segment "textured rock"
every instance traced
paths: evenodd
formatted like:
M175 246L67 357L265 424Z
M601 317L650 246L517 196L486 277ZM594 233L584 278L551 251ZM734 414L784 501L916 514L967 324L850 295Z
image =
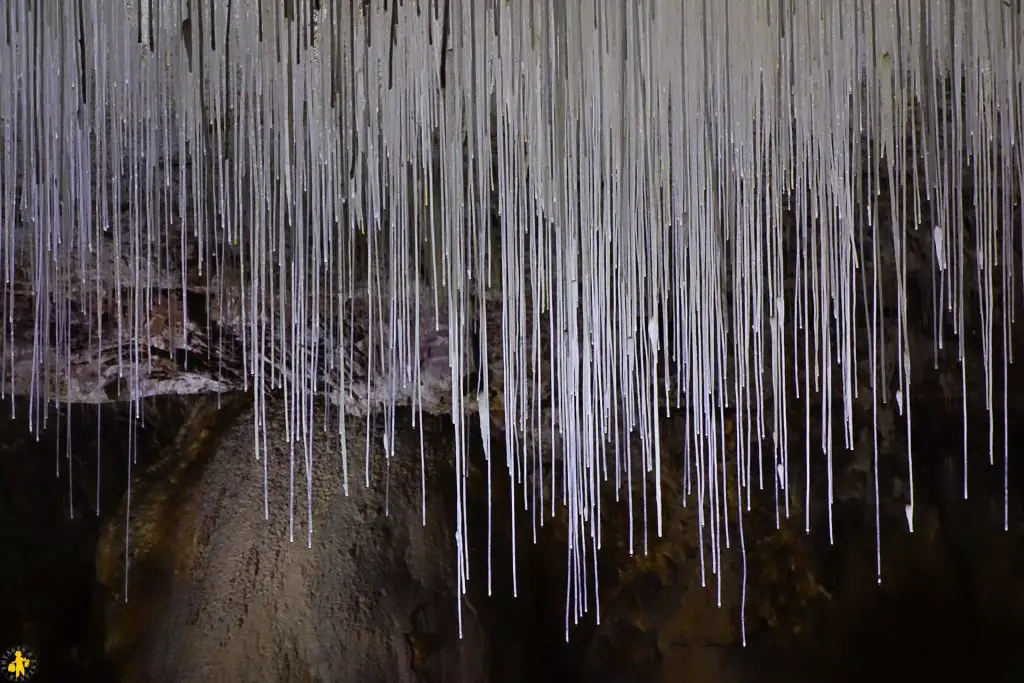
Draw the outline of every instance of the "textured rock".
M494 592L486 596L486 484L480 451L472 447L469 495L472 572L465 644L458 644L454 622L450 424L428 419L424 436L428 459L428 528L420 528L418 436L401 427L397 444L412 448L411 481L397 451L387 488L381 449L373 450L371 491L362 488L362 420L350 426L351 499L337 494L337 454L323 435L317 467L326 479L316 489L314 549L304 547L304 471L299 466L296 542L286 539L287 453L276 455L269 523L262 519L262 466L252 458L248 401L242 397L197 401L186 415L174 404L150 408L140 429L132 495L129 602L122 603L125 509L117 506L129 456L126 414L104 408L99 450L95 407L72 411L73 480L54 477L55 459L67 445L66 430L52 422L40 441L26 429L22 402L16 419L3 421L2 542L15 559L0 566L0 597L7 606L0 638L29 644L48 673L67 680L175 681L204 668L212 678L236 681L235 672L262 665L258 680L315 680L362 681L360 666L423 683L451 680L463 664L487 681L614 681L811 682L956 676L1015 681L1024 669L1016 639L1024 626L1024 593L1015 572L1021 564L1024 489L1019 471L1011 469L1010 532L1002 531L1002 462L988 466L985 413L969 413L971 498L961 500L962 440L958 407L921 403L930 420L920 422L916 531L908 535L897 480L904 462L897 429L881 454L883 583L876 584L873 510L870 481L852 487L835 508L835 545L829 544L822 492L815 491L811 534L804 533L802 509L776 530L771 496L755 496L746 523L747 560L746 649L741 646L739 591L742 565L736 538L723 556L722 608L717 607L717 577L709 572L701 588L698 536L693 511L679 506L679 419L664 422L666 537L650 536L647 556L638 526L634 556L629 555L626 511L607 488L601 568L601 625L590 615L565 638L565 514L547 522L533 545L527 514L517 528L519 595L512 598L508 482L494 475ZM102 452L101 518L95 517L95 453ZM107 670L99 631L105 623L108 650L121 677ZM95 579L88 558L94 552L99 522L103 522ZM1021 439L1019 413L1014 409L1011 438ZM386 491L392 517L380 517ZM69 482L76 515L67 517ZM349 631L376 635L358 640L344 637ZM98 579L104 587L94 599L90 587ZM824 481L820 457L814 478Z
M168 458L194 462L175 466L139 489L132 515L132 545L128 603L122 607L121 535L116 523L109 526L99 553L99 576L114 594L108 613L108 651L123 667L123 681L181 680L194 675L210 680L326 681L486 681L489 644L471 603L465 606L462 642L456 636L453 532L432 487L427 490L432 513L421 526L419 438L407 428L398 429L394 454L387 461L378 435L370 436L370 488L363 487L363 447L350 450L350 496L346 496L341 455L325 437L315 446L312 472L313 546L307 549L306 471L300 449L295 462L294 543L290 539L288 508L290 481L289 450L284 438L283 404L268 406L269 521L264 519L263 468L254 461L251 414L228 421L219 439L206 427L195 428L187 453L170 453ZM349 444L364 444L363 421L349 425ZM425 474L433 483L436 471Z

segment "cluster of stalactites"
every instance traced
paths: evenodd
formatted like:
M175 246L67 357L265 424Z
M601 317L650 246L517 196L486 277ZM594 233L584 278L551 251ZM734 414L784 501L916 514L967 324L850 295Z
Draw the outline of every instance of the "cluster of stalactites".
M663 452L680 461L686 503L697 509L702 573L720 576L724 549L744 543L742 520L754 490L773 489L778 516L810 515L811 472L827 472L831 512L833 452L854 446L854 402L896 403L907 428L908 527L913 528L911 350L908 316L908 243L929 245L935 354L963 355L965 316L978 319L988 406L994 412L1011 345L1008 321L1014 310L1024 127L1024 20L1014 3L994 1L736 0L347 2L324 0L74 0L8 0L0 11L0 249L3 391L29 393L37 404L67 397L82 368L118 382L135 398L153 392L156 346L186 345L194 319L214 317L241 346L244 385L257 395L257 458L262 458L264 396L278 390L288 402L291 467L307 478L318 396L338 406L338 429L344 409L384 410L389 434L399 402L422 410L440 367L455 425L460 593L468 577L466 494L468 439L462 415L480 411L490 477L492 410L503 411L505 466L511 475L513 506L535 527L562 505L569 511L567 627L594 602L602 485L610 481L628 505L630 546L663 529L660 478ZM679 407L687 413L685 443L661 444L658 415ZM720 437L726 407L736 416L736 453L726 458ZM214 293L200 316L178 292L198 287ZM308 507L298 525L311 541L315 521ZM805 432L798 449L788 449L790 432ZM217 379L181 390L220 389Z

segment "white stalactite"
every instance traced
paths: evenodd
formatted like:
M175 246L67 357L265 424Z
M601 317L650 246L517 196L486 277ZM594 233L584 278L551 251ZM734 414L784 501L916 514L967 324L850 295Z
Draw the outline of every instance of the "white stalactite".
M811 463L825 463L831 511L834 451L854 447L854 402L869 396L873 415L894 396L911 437L911 351L908 329L907 241L920 230L932 244L936 354L953 342L963 361L966 313L979 318L987 406L994 417L1012 349L1024 165L1024 17L1013 2L892 0L727 0L388 2L94 0L8 1L0 12L0 247L3 391L30 393L32 427L44 428L42 405L72 395L73 340L86 335L95 359L116 345L116 360L94 370L117 378L135 400L157 391L204 391L235 385L187 377L161 384L152 366L167 338L187 338L195 315L238 323L246 387L257 396L256 452L266 468L264 395L279 391L288 405L293 535L315 540L308 490L318 397L349 409L383 396L389 445L398 402L411 395L414 415L443 373L454 420L460 594L470 575L466 509L469 439L463 415L477 412L485 426L501 411L513 506L529 510L533 531L561 503L569 517L566 629L595 604L602 482L613 481L630 513L630 548L662 532L661 458L683 458L688 503L698 507L702 578L710 569L720 599L723 551L740 541L751 492L768 484L775 492L776 516L810 515ZM662 443L658 416L682 408L688 417L686 445ZM347 375L355 353L385 382L371 390ZM727 457L721 437L726 406L736 415L736 458ZM209 311L190 311L186 289L207 286ZM990 459L1009 450L993 417L989 427ZM807 405L806 425L789 425L794 398ZM490 340L500 347L503 367L486 370ZM877 424L871 472L878 504ZM31 357L17 355L25 334L32 336ZM811 415L809 393L820 394L821 415ZM803 457L788 446L803 427ZM857 367L858 344L868 347L867 368ZM912 451L908 526L914 524ZM821 444L811 444L812 420L821 423ZM355 314L368 337L352 340ZM342 449L346 477L356 448Z

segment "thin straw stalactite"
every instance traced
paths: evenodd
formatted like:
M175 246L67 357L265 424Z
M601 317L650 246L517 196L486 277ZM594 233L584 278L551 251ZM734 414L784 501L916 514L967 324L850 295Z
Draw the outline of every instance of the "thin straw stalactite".
M383 415L385 451L392 458L397 405L452 414L459 596L470 581L468 526L487 523L487 588L491 591L492 513L479 522L467 513L473 414L480 419L489 484L502 455L491 429L499 424L515 524L528 518L532 535L562 507L567 513L566 633L596 602L603 488L609 481L628 512L629 550L647 552L670 504L696 508L702 580L721 594L725 553L738 545L746 568L745 518L754 492L770 488L776 523L795 516L810 530L812 490L824 476L829 538L833 538L834 453L856 447L856 406L867 406L880 582L879 413L894 402L907 430L908 531L915 529L911 416L915 354L959 361L964 427L963 496L967 497L967 383L981 382L989 415L989 461L1002 467L1004 526L1009 520L1007 381L1012 355L1024 182L1024 19L1016 2L645 0L635 3L494 1L148 0L9 0L0 14L0 246L3 395L28 394L31 429L45 429L45 404L245 389L255 395L254 451L267 480L266 396L280 394L288 412L289 532L313 545L312 442L336 431L346 479L368 481L370 447L344 443L344 416ZM908 281L914 245L924 243L931 278L932 340L915 338ZM663 457L678 459L685 497L677 502L662 496ZM660 419L675 410L686 416L685 443L664 444ZM967 339L978 331L982 376L969 377ZM735 455L723 445L727 409L735 417ZM337 419L318 417L323 402Z

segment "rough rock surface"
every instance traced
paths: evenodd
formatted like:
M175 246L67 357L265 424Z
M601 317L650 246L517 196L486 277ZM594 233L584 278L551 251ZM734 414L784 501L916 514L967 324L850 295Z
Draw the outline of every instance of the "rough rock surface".
M605 528L608 540L602 554L602 623L583 630L579 665L585 681L651 683L687 680L721 683L753 683L974 678L1014 681L1024 670L1024 660L1011 635L1024 629L1024 585L1012 575L1024 557L1024 507L1020 503L1021 475L1011 476L1010 531L1002 531L1002 470L973 455L985 452L984 414L970 414L973 494L964 502L959 474L950 464L962 458L959 423L937 402L929 413L941 419L917 433L922 451L930 453L917 482L918 527L908 534L898 476L902 456L895 447L882 450L881 525L882 583L877 583L873 504L863 496L841 499L834 508L835 542L830 545L824 507L812 504L812 532L806 534L802 512L776 525L769 490L754 498L752 511L745 517L747 560L745 619L747 648L742 647L740 590L743 566L736 535L732 550L724 553L720 605L715 575L708 571L703 589L695 514L676 505L668 509L664 538L653 542L648 556L629 557L624 514L612 507ZM679 436L679 424L665 426L669 441ZM674 467L666 471L666 482L681 480ZM813 476L822 478L823 468L813 467ZM666 500L677 494L669 485Z
M517 527L519 596L511 597L508 481L494 476L494 595L486 596L486 490L480 450L473 446L469 492L472 572L465 642L459 644L454 622L450 424L428 419L423 438L428 455L428 526L420 526L418 435L402 427L388 482L382 450L374 447L371 490L363 490L361 441L350 441L351 499L338 494L337 452L325 436L318 451L314 549L304 547L304 498L298 500L295 544L287 540L287 452L276 454L269 523L263 520L262 467L252 457L249 402L227 397L196 402L186 414L172 400L148 410L139 437L133 489L128 604L123 605L124 507L118 505L130 453L127 420L111 405L97 430L95 407L72 412L73 479L53 477L57 460L67 446L65 421L36 437L26 427L23 402L15 419L0 422L3 441L0 542L14 560L0 565L0 599L6 607L0 638L29 645L42 665L40 680L190 681L201 669L212 679L233 681L258 668L255 680L375 680L622 683L693 681L751 683L973 678L1019 680L1024 668L1017 636L1024 628L1024 588L1015 573L1023 561L1024 489L1019 470L1010 469L1010 532L1002 531L1002 472L987 462L986 416L974 410L969 416L972 496L963 502L959 468L962 445L959 411L938 399L920 406L932 419L919 422L918 526L912 536L906 530L899 480L904 461L897 433L881 450L883 583L876 584L873 509L862 469L844 471L835 511L835 545L829 545L823 497L816 492L810 535L797 512L776 531L770 496L755 497L747 522L747 649L741 646L739 586L743 567L736 543L724 554L721 608L716 603L717 577L709 573L702 589L694 512L678 506L679 418L664 423L666 532L644 555L638 528L636 553L630 557L624 505L604 506L605 545L601 553L601 624L586 618L564 643L565 515L544 525L534 546L525 514ZM102 454L101 517L95 517L95 454ZM1013 409L1011 440L1023 437L1020 407ZM354 439L361 439L365 422L351 424ZM724 440L731 455L734 446L728 421ZM305 492L301 462L296 485ZM386 494L391 517L381 517ZM267 434L280 444L280 429Z
M380 436L370 434L370 488L364 487L364 421L350 422L349 443L361 446L350 451L348 497L340 451L328 439L320 438L312 453L312 548L307 547L306 467L299 447L295 457L294 543L288 515L291 477L283 404L274 402L268 409L267 449L270 455L267 485L269 520L264 519L263 468L254 460L252 414L228 421L221 439L209 435L211 427L193 425L192 451L213 448L210 453L170 454L172 471L139 484L133 516L128 605L121 605L123 540L112 523L99 548L99 577L117 599L109 604L107 649L121 665L125 681L215 680L412 682L431 670L441 674L435 680L473 682L487 680L489 642L470 602L464 607L463 640L456 638L453 515L446 514L430 486L427 503L432 509L425 527L421 524L419 437L406 427L398 430L394 454L387 460ZM214 444L194 443L203 430ZM428 470L426 477L432 483L437 472Z
M527 514L518 516L519 598L509 599L510 530L506 482L495 480L494 597L484 595L486 486L479 449L473 449L469 489L472 563L465 639L459 642L455 630L452 471L442 454L450 447L450 424L426 422L428 524L420 525L418 435L401 427L388 475L379 437L371 437L371 488L363 488L362 420L350 426L350 498L343 496L339 456L325 437L317 449L313 549L305 548L304 469L297 463L296 543L287 541L288 458L280 430L267 431L277 455L271 463L269 523L263 520L262 468L252 459L251 417L243 403L196 410L174 447L138 479L133 495L130 601L120 605L123 511L112 517L100 544L99 579L114 590L107 598L107 649L126 681L176 680L199 671L216 680L236 680L247 671L262 671L262 680L545 681L658 683L684 679L722 683L854 680L949 672L984 673L996 681L1024 667L1012 638L1024 625L1024 592L1012 573L1022 560L1020 475L1011 478L1011 532L1002 532L1001 471L978 457L971 460L976 493L964 503L954 465L961 458L958 422L949 418L944 429L921 429L922 467L917 491L919 527L907 534L900 483L902 458L893 438L881 454L883 584L876 584L873 511L864 482L845 484L850 494L835 504L835 545L829 545L824 500L812 502L812 533L806 534L800 505L777 528L769 493L756 494L745 520L747 559L746 603L741 603L742 560L737 535L723 555L720 604L717 575L706 568L703 587L696 512L680 505L679 447L685 426L679 417L664 421L666 533L658 540L651 526L645 555L641 520L634 519L634 554L630 555L627 512L606 486L601 556L601 624L585 618L562 644L565 612L565 517L561 511L531 541ZM984 414L971 413L971 454L985 448ZM722 435L729 459L735 456L735 432L730 418ZM824 482L823 467L814 464L813 479ZM947 414L938 401L931 414ZM846 478L864 477L855 467Z

